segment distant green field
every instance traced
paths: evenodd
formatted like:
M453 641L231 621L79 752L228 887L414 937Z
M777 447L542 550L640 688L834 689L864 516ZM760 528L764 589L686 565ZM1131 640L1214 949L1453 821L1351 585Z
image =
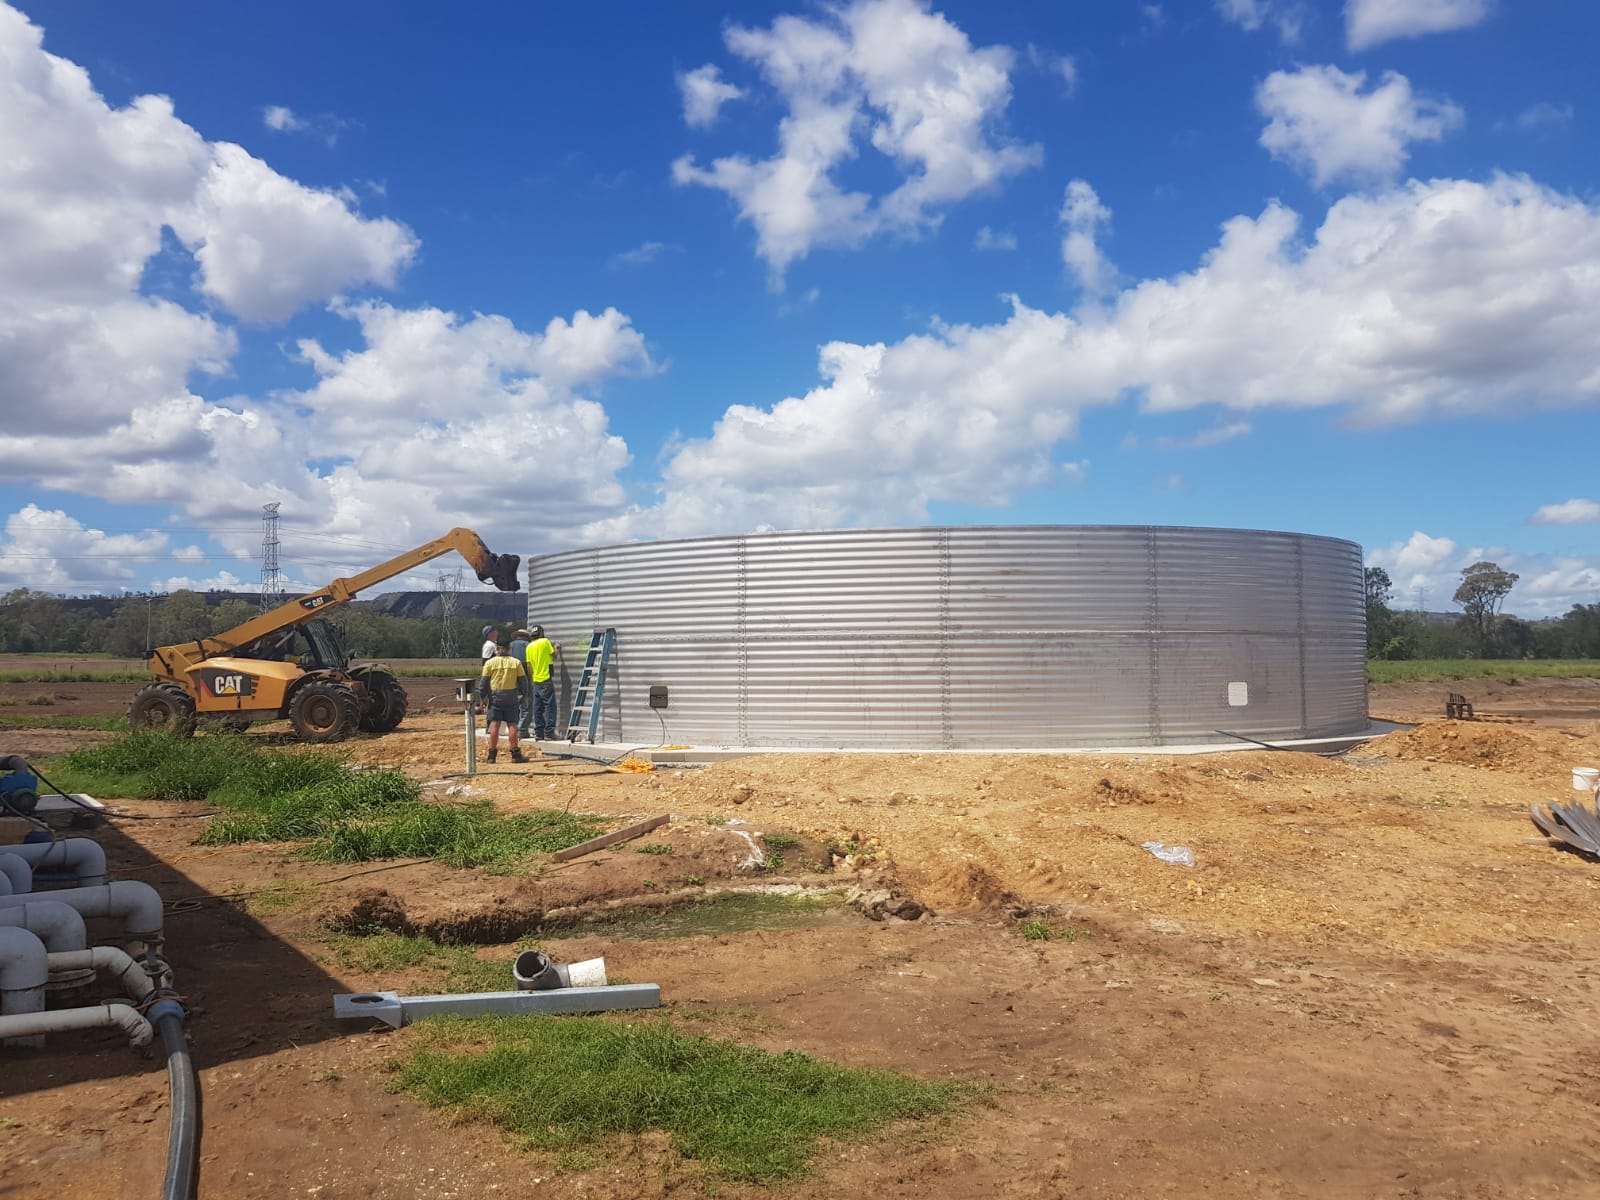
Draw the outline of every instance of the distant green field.
M1600 677L1600 659L1540 659L1536 660L1447 660L1369 661L1366 666L1369 683L1435 682L1476 679ZM150 678L149 668L140 660L91 655L0 654L0 683L24 684L114 682L140 682ZM476 659L451 660L390 658L382 660L400 676L414 678L449 678L477 676L480 665Z
M1600 677L1600 660L1582 659L1541 659L1537 660L1443 660L1369 661L1367 665L1368 681L1374 683L1440 682L1479 679L1581 678Z

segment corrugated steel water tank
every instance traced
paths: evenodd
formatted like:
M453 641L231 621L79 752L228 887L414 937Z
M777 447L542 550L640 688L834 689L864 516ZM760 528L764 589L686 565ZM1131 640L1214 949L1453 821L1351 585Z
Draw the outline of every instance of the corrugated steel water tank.
M765 533L628 544L535 557L528 564L529 614L563 645L558 685L563 726L592 632L609 626L617 633L602 700L598 741L741 747L988 749L1182 744L1229 741L1218 730L1267 741L1351 735L1367 729L1363 565L1360 547L1345 540L1292 533L1171 527L1003 526Z

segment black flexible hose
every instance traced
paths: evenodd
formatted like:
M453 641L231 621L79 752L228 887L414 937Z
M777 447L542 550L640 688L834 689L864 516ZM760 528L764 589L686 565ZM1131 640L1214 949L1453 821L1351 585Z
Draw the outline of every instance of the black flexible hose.
M174 1001L161 1001L151 1011L166 1054L171 1102L168 1153L162 1200L192 1200L195 1190L200 1134L200 1109L198 1085L189 1052L182 1008Z

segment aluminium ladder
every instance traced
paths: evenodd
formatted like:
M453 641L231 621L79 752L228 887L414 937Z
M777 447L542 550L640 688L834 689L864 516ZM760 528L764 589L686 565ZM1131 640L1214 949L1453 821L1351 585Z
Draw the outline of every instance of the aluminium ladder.
M588 742L593 745L597 734L607 666L615 643L616 634L613 627L594 631L586 654L581 673L573 694L573 702L567 725L568 742L575 741L586 729Z

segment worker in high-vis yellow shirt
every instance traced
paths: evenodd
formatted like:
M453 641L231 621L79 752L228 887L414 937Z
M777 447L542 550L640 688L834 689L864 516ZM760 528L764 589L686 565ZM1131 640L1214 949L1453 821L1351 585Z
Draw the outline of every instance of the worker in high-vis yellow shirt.
M541 741L555 739L557 721L555 684L552 675L553 659L560 654L560 645L548 639L542 626L536 625L530 629L531 637L526 652L528 674L531 681L534 738Z
M489 738L487 762L496 762L499 737L502 725L507 729L512 761L527 762L520 748L518 729L520 697L520 682L525 674L524 664L509 654L509 644L499 643L494 656L483 663L479 691L488 695L488 722Z

